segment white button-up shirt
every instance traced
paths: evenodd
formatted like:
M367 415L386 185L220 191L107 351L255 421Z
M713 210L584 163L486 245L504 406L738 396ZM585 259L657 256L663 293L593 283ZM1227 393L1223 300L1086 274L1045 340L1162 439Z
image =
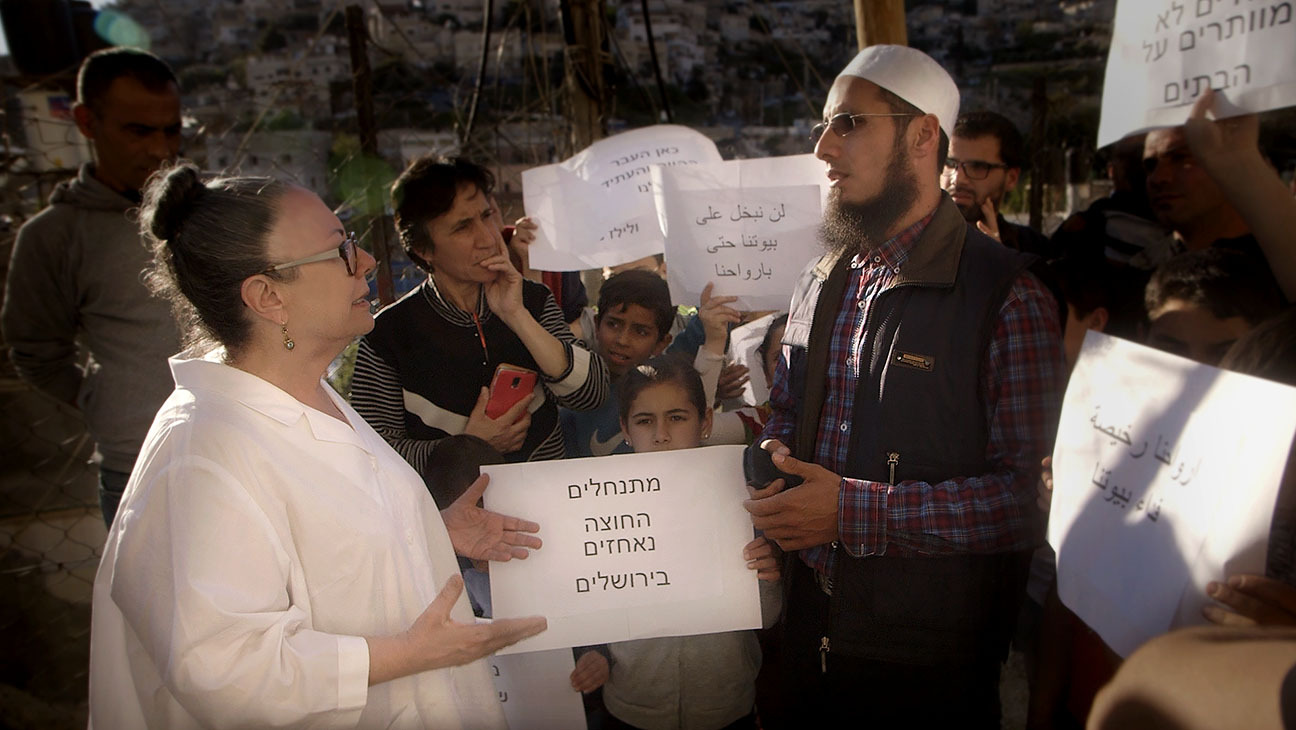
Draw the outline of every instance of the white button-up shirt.
M351 426L306 406L260 378L221 363L219 350L202 359L172 359L176 390L161 408L145 442L108 539L94 586L90 672L90 725L100 728L311 727L503 728L506 724L485 662L427 672L368 687L369 654L364 635L391 635L408 629L458 568L446 528L421 479L340 397L328 392ZM456 621L474 621L465 595L451 611Z

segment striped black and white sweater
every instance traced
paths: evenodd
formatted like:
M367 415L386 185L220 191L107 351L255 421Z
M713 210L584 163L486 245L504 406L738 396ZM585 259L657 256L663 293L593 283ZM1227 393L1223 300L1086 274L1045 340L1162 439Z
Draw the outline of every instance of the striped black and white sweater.
M478 303L476 317L443 300L430 279L376 316L374 329L360 340L351 389L351 404L380 435L420 473L433 446L441 438L463 432L482 387L488 387L497 366L506 363L542 372L522 341L487 306L483 296ZM541 374L539 396L530 404L531 425L521 450L505 455L510 462L556 459L564 456L564 442L557 418L558 406L579 410L598 408L607 396L610 382L603 359L578 345L550 291L541 284L523 281L523 303L538 323L565 345L568 368L556 379Z

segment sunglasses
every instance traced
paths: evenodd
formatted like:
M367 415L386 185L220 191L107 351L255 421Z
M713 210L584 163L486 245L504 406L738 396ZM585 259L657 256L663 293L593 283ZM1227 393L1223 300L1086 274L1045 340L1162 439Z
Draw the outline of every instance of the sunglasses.
M354 277L358 269L358 256L357 252L358 240L353 232L347 232L343 240L336 249L323 252L292 261L272 266L266 269L263 273L275 272L307 264L341 258L344 262L348 275Z
M960 160L948 157L944 164L946 170L951 172L959 170L968 178L974 180L983 180L995 169L1007 169L1007 165L1003 163L992 163L979 160Z
M817 143L825 131L830 129L839 137L847 136L863 123L855 120L871 117L910 117L919 115L911 113L863 113L857 114L841 113L830 117L827 121L818 123L811 128L810 138L812 142Z

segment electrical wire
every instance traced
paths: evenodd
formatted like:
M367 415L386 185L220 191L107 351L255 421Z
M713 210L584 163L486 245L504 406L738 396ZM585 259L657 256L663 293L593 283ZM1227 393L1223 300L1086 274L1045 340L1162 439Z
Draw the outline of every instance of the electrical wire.
M483 0L484 6L484 15L482 35L480 62L471 100L467 119L461 139L461 145L466 148L472 133L479 103L480 96L489 56L489 46L493 16L493 0Z

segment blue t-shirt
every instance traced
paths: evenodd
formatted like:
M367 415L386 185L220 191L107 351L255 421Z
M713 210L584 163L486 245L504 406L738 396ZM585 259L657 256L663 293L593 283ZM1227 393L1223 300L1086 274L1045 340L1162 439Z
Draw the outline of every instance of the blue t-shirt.
M698 351L705 341L705 331L701 321L695 312L688 315L677 315L677 324L682 320L683 325L675 332L671 344L666 348L666 353L683 353L691 359L696 357Z
M567 457L571 458L633 453L621 430L619 419L619 405L614 390L598 409L590 411L575 411L561 408L559 419L565 443Z

